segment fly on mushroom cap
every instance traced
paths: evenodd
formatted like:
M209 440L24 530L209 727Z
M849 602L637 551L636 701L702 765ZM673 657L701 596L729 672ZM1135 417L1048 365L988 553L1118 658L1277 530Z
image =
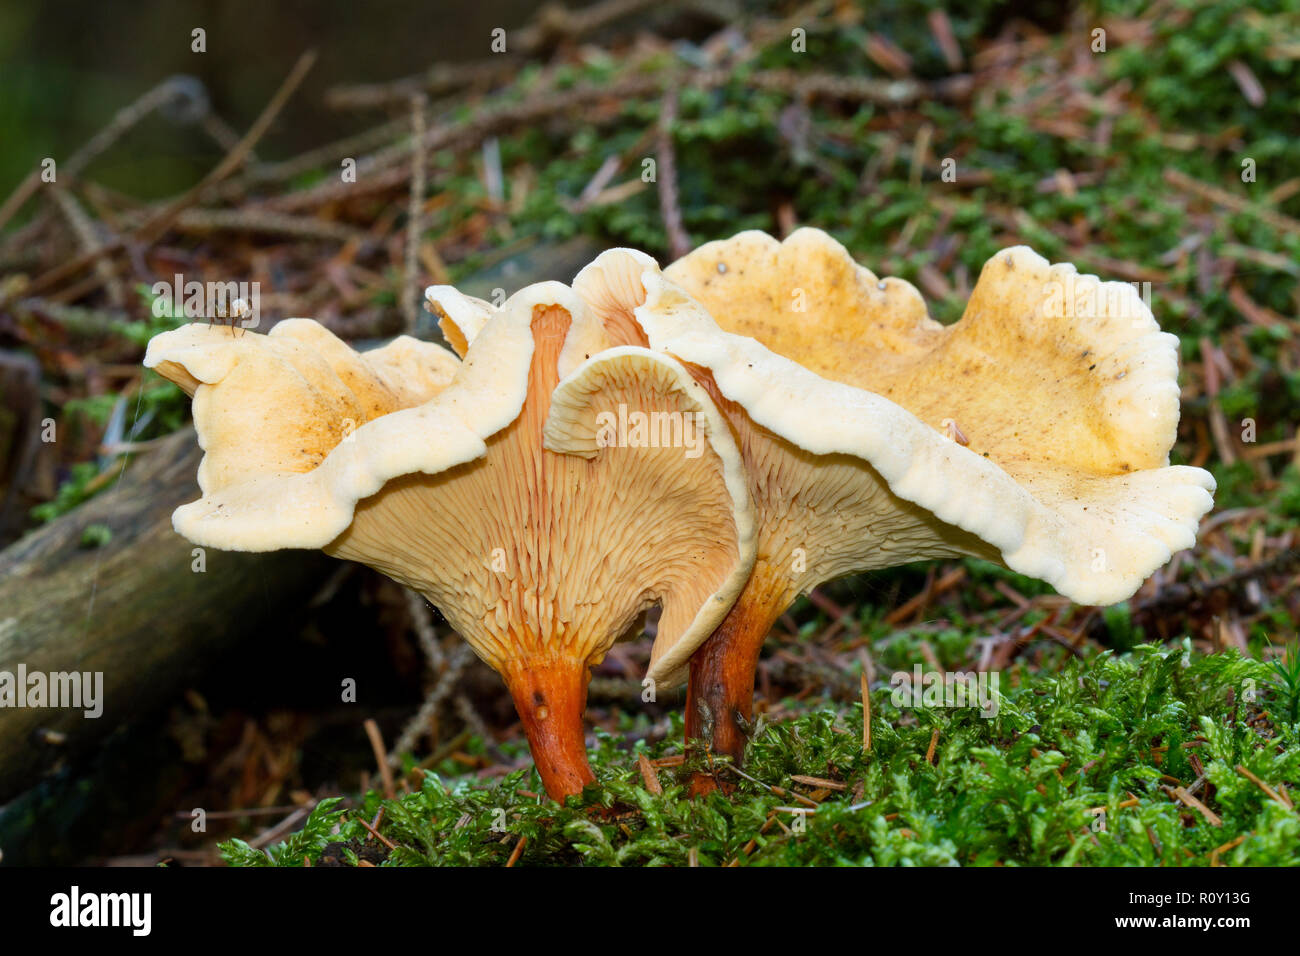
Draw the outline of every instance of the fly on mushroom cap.
M839 575L931 558L973 554L1046 581L1081 603L1110 603L1126 598L1175 551L1193 545L1197 521L1212 505L1213 478L1201 469L1167 466L1178 418L1176 338L1162 332L1132 288L1053 266L1023 246L1003 251L987 263L961 321L947 328L931 320L916 289L897 279L878 280L824 233L804 228L782 243L755 231L703 246L660 273L648 257L624 249L602 254L573 284L612 327L640 326L646 343L687 363L710 389L738 436L758 516L758 556L752 577L724 623L693 658L686 715L688 736L700 731L699 702L712 712L714 749L740 759L745 745L741 722L751 717L754 669L765 633L796 595Z
M332 414L353 409L345 401L325 402L298 371L310 361L298 351L288 363L278 353L280 335L203 338L199 343L169 332L151 342L149 361L169 378L195 381L196 423L209 458L250 454L257 462L216 485L201 482L204 498L177 511L175 527L195 542L239 551L311 546L373 567L425 595L508 684L548 793L562 799L591 781L581 724L590 669L652 604L663 604L652 657L659 671L682 672L691 653L717 626L746 581L753 559L753 517L738 450L705 389L670 356L638 348L609 349L609 337L567 286L544 282L515 294L498 313L482 303L462 313L450 292L441 293L468 346L462 363L435 346L423 346L435 367L456 369L423 403L371 417L347 435ZM608 430L613 423L658 419L674 442ZM301 447L325 452L318 462L293 457L280 445L296 432L312 436ZM249 428L257 421L277 422L270 437Z

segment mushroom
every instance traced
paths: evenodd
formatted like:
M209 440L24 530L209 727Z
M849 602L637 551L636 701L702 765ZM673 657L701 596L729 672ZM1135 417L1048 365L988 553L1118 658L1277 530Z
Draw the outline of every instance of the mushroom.
M928 559L973 555L1048 582L1077 603L1107 604L1124 600L1176 551L1193 545L1198 520L1211 506L1214 481L1203 469L1167 465L1179 415L1175 336L1162 332L1132 286L1079 275L1070 264L1052 265L1026 247L1007 248L986 263L961 320L948 328L930 319L920 294L906 281L874 277L824 232L802 228L781 243L758 231L703 245L661 273L651 258L628 249L605 252L578 276L573 287L611 329L683 361L711 393L737 435L758 517L758 553L752 576L723 623L692 658L686 716L687 738L700 735L709 714L714 751L741 760L752 710L754 675L762 642L776 619L799 594L840 575Z
M738 450L706 391L671 357L642 348L617 348L569 287L543 282L520 291L498 311L447 292L429 291L464 351L463 363L439 347L405 339L360 356L313 321L290 319L265 336L192 326L154 337L144 363L190 390L204 459L199 472L202 498L175 511L174 528L196 544L231 550L311 548L369 565L429 598L486 662L502 675L513 697L544 786L558 800L595 779L587 763L582 718L590 670L654 603L663 605L651 657L657 667L681 672L690 654L718 625L746 580L753 561L753 515ZM689 444L637 443L608 432L608 415L692 422Z

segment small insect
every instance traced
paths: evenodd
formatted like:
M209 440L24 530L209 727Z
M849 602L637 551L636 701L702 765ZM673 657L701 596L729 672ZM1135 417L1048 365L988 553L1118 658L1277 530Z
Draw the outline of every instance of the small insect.
M955 420L951 418L941 419L940 426L945 432L948 438L963 446L969 445L969 439L960 428Z
M247 302L241 298L236 298L231 301L228 311L223 304L209 320L209 327L216 325L229 325L233 337L237 327L241 332L246 331L243 325L244 320L251 316L251 310Z
M697 701L697 709L701 719L699 738L702 742L705 753L711 752L714 732L714 721L712 712L702 699Z

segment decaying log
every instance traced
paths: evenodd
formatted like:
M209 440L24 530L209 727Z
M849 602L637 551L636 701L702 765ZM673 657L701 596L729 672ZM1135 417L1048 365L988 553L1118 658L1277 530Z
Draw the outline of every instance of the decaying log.
M171 511L198 496L196 470L201 454L191 428L168 437L129 466L116 486L0 552L0 683L23 664L27 675L77 671L102 674L101 716L89 719L83 707L20 707L0 698L0 804L27 787L62 758L86 749L124 721L168 699L201 666L258 628L301 605L329 569L331 561L316 552L289 551L260 555L199 551L171 529ZM104 526L112 537L98 547L88 545L98 537L91 526ZM25 701L27 687L15 688Z

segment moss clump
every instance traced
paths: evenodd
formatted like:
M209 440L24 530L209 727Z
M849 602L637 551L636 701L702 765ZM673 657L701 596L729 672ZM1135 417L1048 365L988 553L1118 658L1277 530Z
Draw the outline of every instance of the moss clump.
M395 846L382 865L503 865L526 836L517 865L717 865L1132 865L1285 864L1300 863L1300 817L1264 792L1240 767L1275 789L1300 784L1300 751L1287 686L1270 666L1232 653L1192 657L1189 648L1142 645L1125 654L1103 653L1053 672L1018 669L1001 675L998 714L987 720L975 709L898 708L887 685L873 692L872 751L862 752L860 704L821 707L761 729L751 745L744 774L733 794L690 801L675 778L700 765L692 754L677 771L659 770L663 794L647 791L636 765L639 751L658 757L681 751L676 739L628 752L604 734L591 758L600 781L562 807L534 795L541 791L533 771L517 771L490 786L426 774L421 789L389 801L369 792L354 810L339 810L337 800L322 801L302 832L264 853L236 839L221 846L231 865L303 865L304 856L316 864L328 846L369 837L359 818L371 820L383 809L380 833ZM1222 821L1218 826L1172 793L1181 785ZM844 787L826 792L794 780L796 774L829 779ZM816 809L801 820L789 808L812 808Z

